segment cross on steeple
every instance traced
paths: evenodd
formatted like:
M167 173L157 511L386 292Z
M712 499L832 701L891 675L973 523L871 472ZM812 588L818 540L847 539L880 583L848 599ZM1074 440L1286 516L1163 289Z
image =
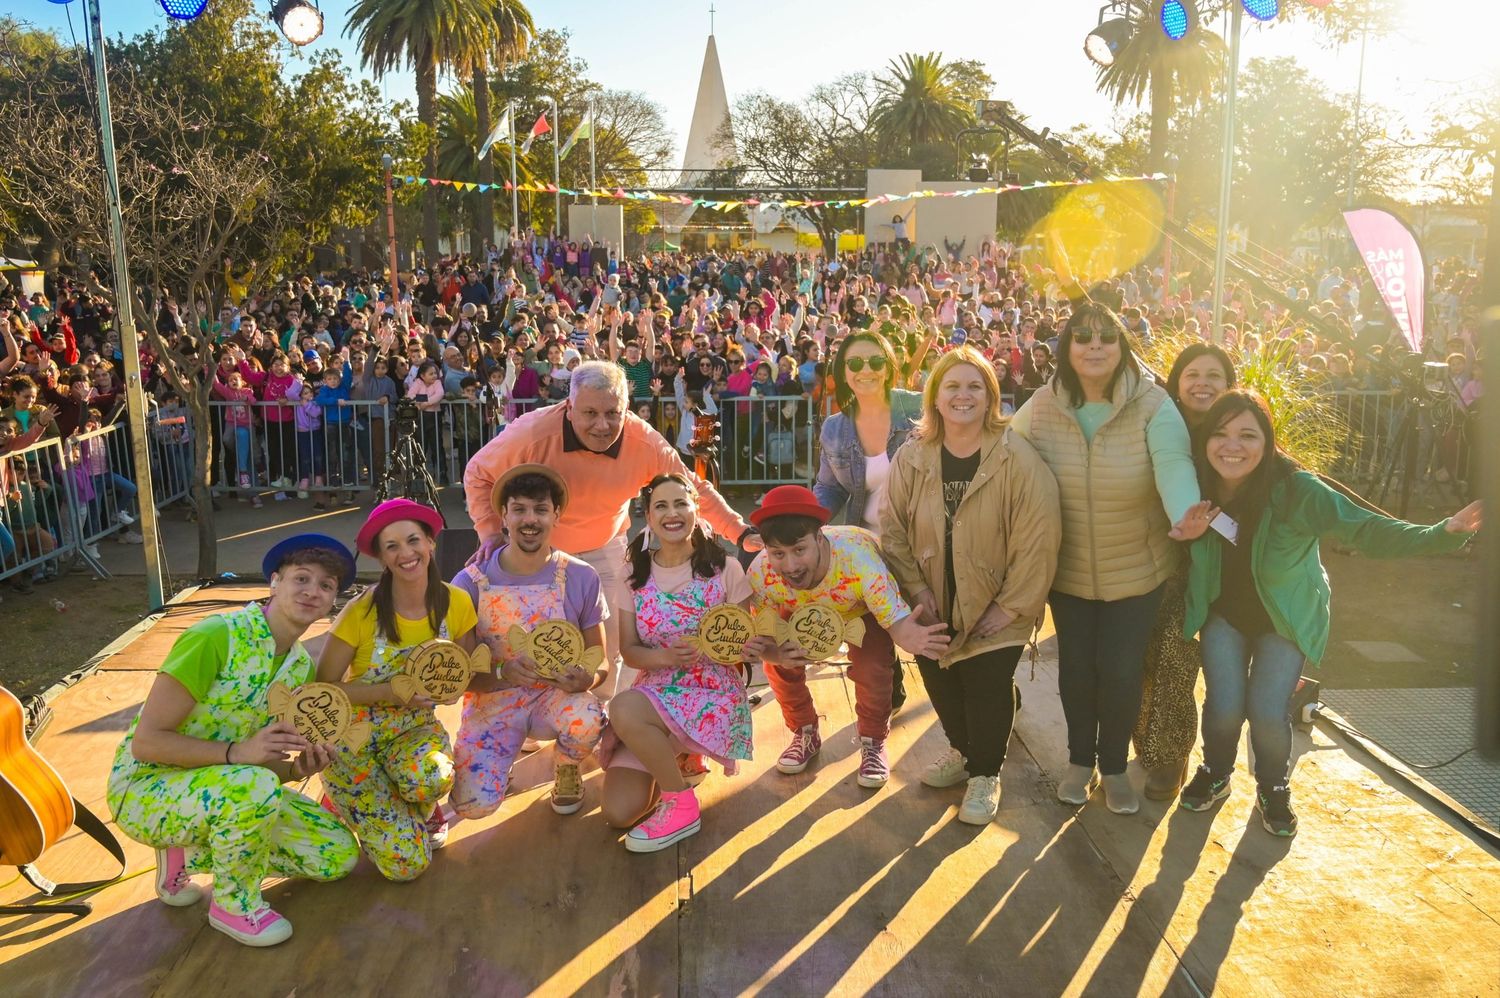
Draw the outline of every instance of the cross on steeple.
M714 16L716 12L715 8L711 2L709 10L711 24L710 33L712 37L714 30Z

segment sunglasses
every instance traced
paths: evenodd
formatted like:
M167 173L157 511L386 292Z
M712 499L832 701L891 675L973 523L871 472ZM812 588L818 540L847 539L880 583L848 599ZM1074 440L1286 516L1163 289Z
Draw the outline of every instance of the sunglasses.
M1086 329L1073 333L1073 342L1085 345L1092 343L1096 336L1102 344L1115 344L1119 338L1118 330L1105 330L1097 332Z
M855 373L861 372L867 363L871 371L876 372L883 371L887 364L887 358L877 355L868 359L861 357L850 357L845 360L845 365L848 371Z

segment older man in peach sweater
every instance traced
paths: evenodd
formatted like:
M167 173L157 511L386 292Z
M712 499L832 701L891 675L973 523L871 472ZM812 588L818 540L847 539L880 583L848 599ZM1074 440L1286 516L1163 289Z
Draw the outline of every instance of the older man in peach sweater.
M617 660L619 645L617 608L630 602L625 554L630 502L655 475L673 472L689 476L697 485L702 515L718 534L753 551L761 549L760 538L712 487L688 470L669 441L629 410L628 386L622 369L614 363L586 362L573 371L567 403L538 409L514 421L475 454L466 467L464 480L467 508L479 536L480 548L474 559L483 563L503 542L500 521L492 506L492 486L505 470L519 463L538 462L557 470L569 485L569 500L552 535L552 545L589 563L599 574L611 614L606 623L606 655ZM634 670L619 668L616 689L628 687Z

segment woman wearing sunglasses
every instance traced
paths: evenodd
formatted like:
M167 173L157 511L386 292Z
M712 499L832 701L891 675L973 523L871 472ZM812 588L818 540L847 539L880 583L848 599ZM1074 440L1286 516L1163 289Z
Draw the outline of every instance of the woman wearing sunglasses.
M1121 321L1107 307L1088 301L1074 311L1059 340L1056 375L1014 416L1012 427L1032 443L1056 476L1062 507L1062 546L1049 600L1058 634L1059 691L1068 727L1070 764L1056 794L1065 803L1085 805L1101 774L1108 808L1118 814L1135 813L1140 804L1126 773L1128 746L1141 703L1144 651L1169 578L1180 556L1171 538L1172 526L1200 499L1186 425L1165 391L1141 372Z
M813 490L820 504L832 513L831 522L864 527L879 537L893 457L922 413L922 393L895 387L900 376L892 347L885 337L873 331L855 331L841 340L834 357L832 369L838 411L826 418L822 424L819 469ZM892 690L893 712L905 701L905 694L900 661L895 659Z

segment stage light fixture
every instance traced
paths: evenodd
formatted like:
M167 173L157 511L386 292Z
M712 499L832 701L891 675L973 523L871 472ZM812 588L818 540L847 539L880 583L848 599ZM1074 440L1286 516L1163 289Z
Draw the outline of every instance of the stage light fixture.
M1163 0L1159 8L1158 15L1159 24L1167 37L1173 41L1180 41L1189 33L1195 20L1195 13L1190 4L1190 0Z
M1085 37L1084 50L1088 58L1100 67L1107 67L1113 64L1119 51L1128 43L1133 35L1133 28L1129 19L1119 16L1109 17L1105 16L1116 9L1113 4L1101 9L1098 26Z
M278 0L272 7L270 16L284 36L294 45L305 46L318 38L324 30L324 20L320 10L307 0Z
M1264 22L1275 20L1279 15L1281 8L1280 0L1241 0L1245 13L1256 20Z
M190 21L195 19L203 13L207 5L208 0L159 0L160 5L170 18L183 21Z

